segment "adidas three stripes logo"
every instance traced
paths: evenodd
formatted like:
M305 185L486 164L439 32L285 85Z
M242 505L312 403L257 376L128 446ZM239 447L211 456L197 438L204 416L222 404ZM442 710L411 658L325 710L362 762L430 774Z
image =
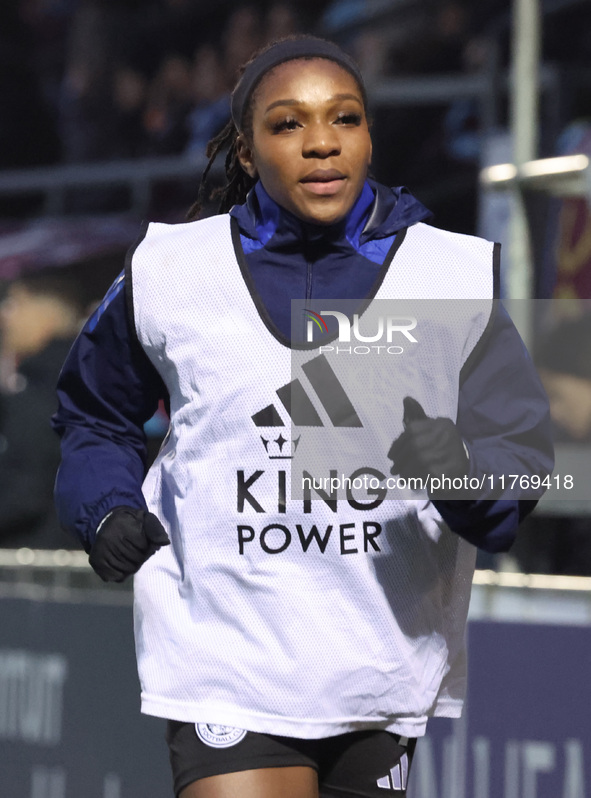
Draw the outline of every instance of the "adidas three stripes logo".
M408 774L408 754L404 753L397 764L392 768L387 775L377 780L377 784L378 788L394 791L402 791L406 790Z
M359 428L363 425L343 387L324 354L302 364L302 369L334 427L346 427ZM293 425L303 427L324 427L323 423L301 382L296 378L276 391L277 396L290 417ZM251 416L256 427L279 427L286 426L273 403Z

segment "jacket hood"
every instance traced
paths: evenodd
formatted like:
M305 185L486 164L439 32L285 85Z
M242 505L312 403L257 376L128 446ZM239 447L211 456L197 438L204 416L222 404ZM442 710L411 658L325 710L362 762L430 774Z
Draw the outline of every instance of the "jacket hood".
M432 214L405 186L395 187L389 187L371 180L368 183L375 195L375 199L360 237L361 243L375 239L388 237L416 223L431 220Z

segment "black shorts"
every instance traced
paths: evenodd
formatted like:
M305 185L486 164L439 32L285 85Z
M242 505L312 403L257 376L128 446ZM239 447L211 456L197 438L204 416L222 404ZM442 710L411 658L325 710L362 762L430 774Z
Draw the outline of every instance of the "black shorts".
M176 797L187 786L198 779L221 774L261 768L295 766L312 767L318 774L321 795L366 798L405 798L408 775L416 742L385 731L377 730L353 732L317 740L301 739L248 732L230 727L172 721L168 721L166 736L169 749Z

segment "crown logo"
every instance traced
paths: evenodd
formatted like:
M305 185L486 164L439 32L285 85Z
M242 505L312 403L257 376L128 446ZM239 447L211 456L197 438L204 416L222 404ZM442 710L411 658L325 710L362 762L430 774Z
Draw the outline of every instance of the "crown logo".
M294 439L286 439L280 431L278 438L265 438L261 435L261 440L268 455L269 459L293 459L299 443L301 435Z

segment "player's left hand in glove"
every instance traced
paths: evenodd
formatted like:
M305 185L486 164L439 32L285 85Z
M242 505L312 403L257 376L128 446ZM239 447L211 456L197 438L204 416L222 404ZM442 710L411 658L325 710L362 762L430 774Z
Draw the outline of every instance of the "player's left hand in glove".
M443 417L434 418L428 417L419 402L408 395L403 401L404 411L403 417L404 431L393 443L388 453L388 457L393 460L392 474L407 478L414 477L425 479L429 476L440 478L444 476L451 478L462 477L469 472L469 460L461 436L455 424L451 419Z
M137 572L143 563L162 546L170 544L170 540L160 521L155 515L144 510L121 506L113 509L99 525L96 538L89 555L89 563L104 582L121 582L128 576Z

